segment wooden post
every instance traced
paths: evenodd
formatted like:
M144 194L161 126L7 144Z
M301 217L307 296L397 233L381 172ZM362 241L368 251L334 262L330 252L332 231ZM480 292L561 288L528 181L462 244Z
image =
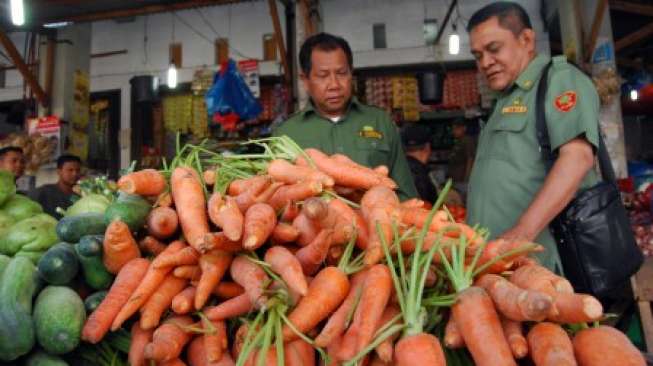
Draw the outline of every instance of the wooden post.
M628 1L610 0L609 4L611 9L616 10L633 13L636 14L649 16L653 16L653 5L649 5L642 3L636 3Z
M53 83L55 60L55 53L56 43L54 37L48 37L47 42L46 52L45 59L45 79L44 84L46 95L51 96L53 91ZM50 114L51 110L51 106L46 107L46 114Z
M590 35L585 47L585 60L589 61L596 45L597 40L600 28L603 21L604 16L607 11L608 0L600 0L600 1L596 8L594 16L594 20L592 24L591 31Z
M640 29L625 36L615 42L615 53L629 46L645 39L653 35L653 23L649 23L649 24L641 28Z
M0 42L4 47L12 60L27 83L34 92L39 103L43 106L47 106L49 102L48 100L48 96L39 84L37 80L31 72L11 40L7 36L4 31L0 30Z
M287 83L290 83L291 78L290 71L287 58L283 35L282 32L276 4L276 0L268 0L269 5L275 33L275 37L281 58L282 65L284 70L284 78Z

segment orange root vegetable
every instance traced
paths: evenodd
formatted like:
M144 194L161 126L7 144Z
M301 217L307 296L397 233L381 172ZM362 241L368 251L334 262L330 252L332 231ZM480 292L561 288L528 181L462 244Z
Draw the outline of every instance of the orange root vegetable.
M135 322L131 329L131 339L129 351L128 356L129 365L134 366L144 366L147 364L145 363L144 350L146 345L152 341L153 330L145 330L141 328L139 322Z
M377 229L377 224L380 228L381 234L384 238L385 242L389 244L392 240L392 223L397 220L399 213L399 200L395 192L384 186L374 186L365 193L361 201L361 211L364 218L368 223L369 242L365 252L364 263L369 266L379 262L384 256L381 242L381 238Z
M385 185L392 189L396 189L396 184L389 179L378 174L369 168L356 164L347 164L344 170L342 162L335 160L318 150L309 148L304 150L313 161L319 170L330 176L334 179L335 184L355 188L368 189L376 185Z
M381 343L375 348L375 352L378 356L378 358L384 362L389 363L393 361L394 355L394 344L396 339L400 336L401 332L397 332L392 335ZM392 305L388 305L385 310L377 326L377 331L388 323L396 317L400 312L399 307Z
M290 224L283 222L279 222L275 227L271 235L272 241L275 243L291 243L297 240L299 236L299 232L295 227Z
M175 296L181 292L187 285L187 280L178 278L169 273L164 280L154 293L149 298L141 310L140 324L142 329L153 329L159 324L161 317L167 309L169 309Z
M200 257L199 262L200 268L202 272L198 285L194 301L195 309L200 310L209 298L215 288L229 268L232 260L232 255L226 251L218 250L213 250Z
M642 354L623 333L614 328L607 326L599 326L599 327L582 330L576 334L573 340L573 347L575 356L580 366L618 365L623 366L644 366L647 364Z
M241 239L243 230L244 217L237 204L235 198L228 196L223 200L220 193L217 192L212 194L208 202L208 212L210 220L216 225L221 228L229 240L234 241L238 241Z
M198 263L200 255L198 251L192 247L188 246L183 249L177 252L166 254L159 255L156 259L156 263L153 264L155 268L171 267L175 267L187 265L194 265Z
M476 365L481 366L506 365L516 365L509 346L502 329L499 318L490 297L481 287L470 287L457 293L457 301L452 307L452 315L468 349L472 356Z
M201 270L199 265L184 265L174 269L173 274L175 277L187 279L192 281L199 280L201 274Z
M156 198L156 201L154 205L156 207L171 207L173 203L173 200L171 192L167 191L162 193Z
M321 221L321 225L322 229L330 229L334 230L333 240L333 244L338 245L346 245L350 240L356 230L356 222L353 210L342 201L338 199L331 199L328 204L328 213L326 218Z
M313 197L306 200L302 203L301 213L311 220L320 221L326 218L328 214L328 203L322 199L317 197Z
M125 175L120 178L117 183L120 190L129 194L134 194L146 196L156 196L164 192L167 186L165 177L159 171L152 169L143 169L145 170L136 171Z
M139 247L142 253L148 253L154 256L158 256L160 254L165 250L167 246L152 236L145 236L139 243Z
M202 253L207 250L201 246L204 235L208 233L209 229L204 192L198 175L192 168L180 166L175 168L170 179L171 185L172 193L180 223L184 236L189 244Z
M300 209L299 210L299 205L295 202L289 202L281 211L281 215L280 213L279 221L287 223L292 223L295 219L299 213Z
M305 275L312 275L316 273L322 265L325 260L332 242L333 230L325 229L318 234L312 242L295 253L295 256L299 262Z
M236 202L241 213L245 213L249 207L255 203L257 198L272 184L271 180L269 176L256 176L249 179L249 182L243 191L236 196L235 197Z
M216 306L204 308L205 315L212 321L225 320L244 315L254 310L254 306L251 301L249 295L243 294L227 300Z
M172 301L171 308L175 314L182 315L188 314L194 310L194 300L196 291L196 287L192 286L189 286L174 297Z
M312 242L321 230L319 223L317 221L309 219L307 216L300 212L292 222L292 226L296 228L299 233L299 235L297 239L297 243L302 246L306 246Z
M323 188L322 183L315 181L303 181L289 185L283 186L276 190L276 191L269 200L268 203L277 211L281 209L286 205L294 201L301 201L319 194L322 192Z
M223 352L222 357L219 361L209 362L207 358L204 343L204 336L198 336L193 339L190 343L187 350L187 356L188 362L190 366L235 366L235 362L233 360L231 356L228 352Z
M295 165L285 160L279 159L274 159L268 165L267 172L274 180L290 184L307 181L314 181L325 187L331 187L335 184L333 178L320 171L307 166L303 166Z
M302 269L302 266L297 258L287 249L281 246L274 246L266 251L264 259L266 263L270 264L270 269L280 275L287 285L290 288L298 293L302 296L305 296L308 290L308 285Z
M522 326L522 322L515 321L505 318L501 318L502 327L507 340L511 350L515 359L521 359L527 356L529 351L528 343L523 333Z
M395 366L419 366L423 365L436 366L446 366L446 361L444 353L440 345L438 338L433 335L424 333L420 333L405 337L398 341L395 347Z
M88 318L83 327L81 337L84 341L95 344L99 342L106 334L109 330L112 323L121 309L139 285L149 267L149 261L141 258L136 258L125 265L114 281L107 295L95 311Z
M245 292L244 288L237 283L233 282L222 281L214 288L213 293L215 295L219 298L224 299L230 299L240 295L244 294Z
M179 224L179 219L175 210L169 207L155 207L149 214L147 218L147 229L149 234L160 240L170 238L177 231Z
M244 288L246 293L249 298L251 303L254 304L257 309L261 309L265 308L267 301L267 296L264 295L264 291L269 282L269 278L263 269L258 265L243 256L237 256L232 262L230 269L230 273L233 280Z
M420 229L424 226L430 211L425 208L405 206L409 203L402 203L401 210L401 221L405 224L411 226L415 226ZM436 232L450 224L447 214L444 210L438 210L435 214L429 227L429 231Z
M384 165L381 165L374 168L372 169L378 174L386 177L389 175L389 171L388 167Z
M125 223L119 220L115 220L109 224L105 232L103 247L103 263L109 273L117 274L123 266L133 259L141 256L139 248L128 227Z
M204 333L204 346L207 360L210 362L216 362L221 359L224 352L228 347L227 332L227 327L225 321L207 321L211 324L205 324L203 328L205 331L209 331L208 325L212 326L213 332Z
M478 265L482 265L501 255L504 255L511 251L519 248L529 243L517 241L510 241L502 239L496 239L487 243L478 261ZM516 259L526 256L529 252L522 252L505 257L499 261L495 262L491 266L484 270L484 273L501 273L509 269L513 266ZM531 252L539 252L544 250L542 246L537 246L529 251ZM479 240L474 242L473 245L477 245L480 244L480 236ZM463 224L455 224L461 227L468 227Z
M445 328L444 339L444 343L447 348L452 349L458 349L464 347L464 341L461 334L457 327L453 316L450 316Z
M538 291L521 289L504 278L500 276L492 274L485 274L476 281L476 285L485 289L492 299L498 311L507 318L516 321L541 321L545 319L550 312L553 304L553 299L548 295Z
M340 305L347 295L349 290L349 281L346 275L342 271L335 267L326 267L320 271L310 284L307 294L300 301L288 316L289 320L299 332L304 333L312 329L329 315ZM299 337L285 324L282 331L283 333L284 341L292 341Z
M254 250L260 247L268 239L277 223L275 211L270 205L262 203L256 203L249 208L245 214L243 240L242 244L244 249L249 250Z
M535 325L529 332L527 336L531 356L536 366L575 366L577 365L571 340L563 328L556 324L545 322ZM606 362L601 365L608 365ZM616 363L621 365L623 363Z
M510 281L521 288L541 291L553 297L557 292L572 293L574 292L573 288L570 283L566 279L555 274L543 266L537 265L524 265L516 269L512 274L510 278Z
M205 235L202 241L203 245L207 251L217 249L226 251L232 253L236 253L244 250L240 241L232 241L227 238L224 232L220 232L216 233L210 232Z
M598 321L603 315L603 308L600 302L592 296L583 294L557 293L554 297L553 308L555 309L549 314L548 319L558 323L580 323Z
M152 342L146 345L144 353L146 359L150 359L159 362L164 362L173 360L179 357L185 345L190 341L191 337L183 328L193 324L193 320L187 316L175 316L168 319L153 332Z
M206 169L202 174L203 179L206 185L211 186L215 185L217 174L215 169Z
M413 198L405 201L401 202L401 206L402 210L407 210L420 208L424 208L425 206L425 201L422 200L417 198Z
M157 366L187 366L185 362L178 358L177 358L163 362L157 364Z
M231 182L227 190L227 194L234 197L239 195L247 190L253 182L257 181L262 176L255 176L250 178L242 179L236 179Z
M345 246L341 245L337 245L337 246L332 245L329 249L325 261L326 264L329 265L337 266L340 261L341 258L345 251Z
M113 321L111 328L114 332L116 330L144 304L164 280L167 274L172 271L172 268L154 268L155 259L148 268L146 273L142 280L127 301ZM180 241L175 241L168 246L162 255L164 255L182 250L186 245Z

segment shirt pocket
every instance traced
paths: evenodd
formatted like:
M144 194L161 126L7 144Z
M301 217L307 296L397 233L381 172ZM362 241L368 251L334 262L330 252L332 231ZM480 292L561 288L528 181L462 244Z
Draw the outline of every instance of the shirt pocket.
M390 155L390 146L385 138L380 139L360 137L355 140L355 156L350 157L360 163L361 163L370 167L375 167L379 165L385 165L391 168Z
M523 113L518 114L504 115L492 125L486 127L490 129L489 134L490 141L486 152L488 157L509 161L516 160L530 148L530 139L527 135L528 114Z

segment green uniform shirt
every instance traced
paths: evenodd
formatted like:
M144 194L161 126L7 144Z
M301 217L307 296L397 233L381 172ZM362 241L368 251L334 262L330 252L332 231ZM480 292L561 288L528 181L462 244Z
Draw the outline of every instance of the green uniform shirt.
M316 148L328 154L340 153L346 155L358 163L370 167L385 165L389 168L389 175L397 183L399 198L404 199L416 197L417 194L396 127L386 112L378 108L365 105L352 98L348 111L338 122L334 122L318 114L310 102L304 110L295 114L276 128L272 133L276 136L287 135L299 144L303 148Z
M550 61L550 57L541 55L534 58L512 86L500 94L492 114L480 134L477 152L470 179L467 207L468 221L471 225L478 224L489 229L491 238L495 238L515 225L543 185L546 175L546 167L541 155L536 135L535 107L537 86L543 69ZM583 137L596 148L598 147L598 126L599 98L591 80L567 62L564 57L554 57L549 74L545 105L546 121L553 151L576 137ZM547 227L535 240L547 249L538 256L542 264L554 270L562 270L554 238ZM589 187L597 182L596 172L592 169L584 179L581 188Z

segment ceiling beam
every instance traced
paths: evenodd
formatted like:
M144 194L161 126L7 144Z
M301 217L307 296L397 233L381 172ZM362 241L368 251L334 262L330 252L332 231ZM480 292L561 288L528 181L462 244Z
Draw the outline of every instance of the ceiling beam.
M648 38L653 34L653 21L647 25L634 32L631 33L623 37L615 42L615 52L617 52L636 43Z
M598 36L601 25L603 22L604 16L607 12L608 0L601 0L597 5L594 16L594 20L592 24L591 31L588 39L585 45L585 60L589 61L594 50L595 49Z
M0 30L0 42L4 47L9 57L22 75L26 82L35 94L37 99L42 106L48 106L48 96L38 83L38 81L31 72L11 40L5 33L3 30Z
M457 0L453 0L451 3L443 21L442 25L439 30L435 40L433 44L439 44L439 42L449 21L450 18L453 11L457 5Z
M278 49L280 53L282 65L284 70L284 77L286 82L290 83L291 79L289 64L288 63L285 45L277 8L276 0L268 0L269 8L273 24L275 35L275 39L277 43Z
M653 5L648 5L640 3L635 3L630 1L614 0L610 0L609 3L611 9L636 14L649 16L653 16Z

